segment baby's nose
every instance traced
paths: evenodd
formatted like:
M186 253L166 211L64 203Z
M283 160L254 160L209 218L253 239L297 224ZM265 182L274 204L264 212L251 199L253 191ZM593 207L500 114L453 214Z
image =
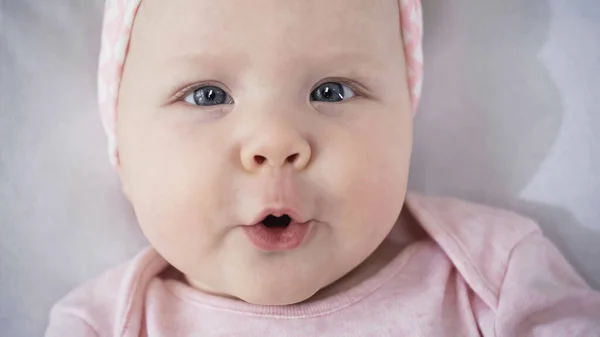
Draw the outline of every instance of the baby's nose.
M268 130L259 130L242 144L240 156L243 168L249 172L254 172L265 166L276 167L292 166L295 170L303 170L308 164L311 157L311 148L309 142L296 129L272 125Z

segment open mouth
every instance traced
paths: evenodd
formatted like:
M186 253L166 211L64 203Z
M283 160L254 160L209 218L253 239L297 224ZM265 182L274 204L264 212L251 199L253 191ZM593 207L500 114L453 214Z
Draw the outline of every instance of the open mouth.
M260 221L255 222L255 225L251 225L243 226L243 230L254 246L260 250L267 252L286 251L295 249L302 245L305 239L313 226L311 221L300 222L299 218L292 210L285 213L282 211L277 210L261 214L264 218Z
M261 222L265 227L270 228L287 228L290 224L292 220L290 216L289 216L285 214L279 217L273 215L269 215Z

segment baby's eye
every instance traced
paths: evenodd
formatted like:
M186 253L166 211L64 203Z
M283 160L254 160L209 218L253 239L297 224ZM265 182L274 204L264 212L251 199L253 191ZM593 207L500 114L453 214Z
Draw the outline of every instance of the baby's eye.
M317 88L311 93L311 101L332 102L339 102L351 98L355 96L355 92L347 86L337 82L328 82L321 85Z
M184 101L191 104L199 106L211 106L225 104L232 104L233 101L229 95L225 91L218 87L214 86L204 86L195 90L184 98Z

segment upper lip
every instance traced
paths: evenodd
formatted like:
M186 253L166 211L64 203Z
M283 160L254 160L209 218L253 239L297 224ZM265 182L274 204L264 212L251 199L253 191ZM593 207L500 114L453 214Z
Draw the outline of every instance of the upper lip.
M307 222L308 220L304 219L300 216L298 212L293 209L289 208L266 208L257 214L253 221L248 224L250 226L259 224L263 222L269 215L272 215L278 217L285 215L289 216L293 222L300 224Z

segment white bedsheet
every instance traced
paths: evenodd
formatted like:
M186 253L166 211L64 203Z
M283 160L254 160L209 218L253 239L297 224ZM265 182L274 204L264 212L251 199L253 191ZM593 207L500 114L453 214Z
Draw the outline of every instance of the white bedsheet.
M434 194L452 195L513 209L537 219L552 240L593 286L600 289L600 108L600 2L596 0L529 0L477 1L471 0L425 1L426 41L426 78L423 101L417 121L416 140L411 187ZM99 41L102 0L0 0L0 336L42 336L50 305L75 286L136 252L145 242L123 197L105 155L105 144L95 104L95 70Z

